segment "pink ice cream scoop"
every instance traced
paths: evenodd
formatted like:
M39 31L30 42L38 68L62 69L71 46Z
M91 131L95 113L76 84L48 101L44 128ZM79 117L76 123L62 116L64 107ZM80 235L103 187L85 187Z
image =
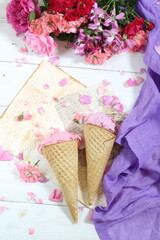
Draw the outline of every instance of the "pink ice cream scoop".
M105 128L114 132L115 132L115 129L116 125L114 120L106 115L102 113L94 113L96 114L92 114L88 116L85 120L85 123L89 123L94 124L101 127Z
M57 129L52 133L47 136L47 137L42 140L38 147L38 151L42 154L41 150L44 146L48 146L50 145L59 143L67 141L76 140L80 141L81 140L80 136L72 132L62 131L61 131Z

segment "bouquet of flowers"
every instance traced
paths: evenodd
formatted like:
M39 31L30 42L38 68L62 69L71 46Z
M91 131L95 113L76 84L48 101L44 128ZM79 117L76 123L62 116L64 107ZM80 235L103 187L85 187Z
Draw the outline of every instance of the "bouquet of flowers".
M56 42L56 39L72 42L73 43L69 45L74 48L77 55L85 56L85 61L91 64L102 64L114 54L118 54L124 51L132 51L130 52L144 51L145 47L147 44L148 33L154 26L152 23L138 16L135 10L135 5L138 0L75 0L43 0L42 7L38 0L12 0L7 6L7 19L9 23L11 23L18 36L22 34L24 35L23 39L28 47L37 54L43 56L54 56L55 50L58 46Z

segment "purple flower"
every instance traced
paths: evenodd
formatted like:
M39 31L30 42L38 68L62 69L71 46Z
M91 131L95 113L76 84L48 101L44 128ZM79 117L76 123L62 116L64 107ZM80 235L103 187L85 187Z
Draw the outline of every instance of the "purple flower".
M18 35L27 31L28 30L29 20L29 16L31 11L36 11L36 14L40 13L40 12L39 8L36 8L38 1L36 0L10 0L12 1L8 4L6 9L7 13L7 19L10 24L11 22L11 24L13 28L17 33L17 35Z

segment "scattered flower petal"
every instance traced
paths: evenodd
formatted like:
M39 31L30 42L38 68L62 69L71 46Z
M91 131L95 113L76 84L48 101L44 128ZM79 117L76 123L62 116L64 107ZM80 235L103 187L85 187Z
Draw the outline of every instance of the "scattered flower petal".
M35 199L36 204L43 204L43 200L39 198L37 199Z
M111 84L108 80L103 80L102 83L104 87L105 85L105 87Z
M100 94L104 94L106 91L106 89L102 86L101 86L97 88L97 93Z
M124 107L123 106L121 103L116 103L118 104L114 105L114 109L119 112L123 112Z
M88 95L80 95L80 99L79 100L81 104L91 104L91 97Z
M63 200L63 196L61 190L57 189L54 189L51 193L49 197L50 202L51 201L58 202L62 202Z
M23 152L19 153L17 157L19 160L23 160Z
M2 213L6 210L8 209L8 208L4 206L0 206L0 213Z
M28 105L32 102L30 100L26 100L25 102L24 100L24 105Z
M93 220L93 210L90 209L89 212L88 216L88 220L92 222Z
M144 68L140 68L140 74L142 74L146 73L146 69Z
M104 105L113 106L118 103L119 103L119 100L117 96L104 95L103 97L102 95L102 102Z
M43 87L45 89L49 89L51 87L47 84L44 84Z
M19 52L24 53L28 53L28 49L25 47L21 47L19 50Z
M119 72L121 76L124 76L125 74L125 72L123 71L121 71Z
M4 201L5 199L5 197L1 196L0 199L0 201Z
M84 209L84 207L78 207L79 212L82 212Z
M144 78L140 77L141 76L137 76L136 80L137 84L137 86L144 82Z
M63 78L63 79L58 82L60 83L58 83L60 87L65 86L69 81L69 79L67 78Z
M1 145L0 148L0 161L9 161L13 160L13 157L9 151L5 150L4 151Z
M20 113L16 119L18 121L26 120L30 120L32 117L32 115L28 112L30 111L25 111L27 112L22 112L21 115Z
M48 58L50 59L48 60L51 64L56 65L59 63L59 57L50 57L52 58Z
M58 98L54 97L51 99L56 102L58 102Z
M41 107L37 109L37 112L41 115L42 115L46 112L45 111L43 107Z
M26 63L28 63L27 58L25 57L21 58L20 57L21 62Z
M34 136L37 137L41 137L43 135L38 131L34 131Z
M35 126L36 128L40 128L40 124L38 122Z
M39 178L38 182L43 183L45 183L49 181L50 180L45 177L40 177L42 178Z
M64 107L68 107L71 106L71 103L67 101L63 102L60 104Z
M29 234L31 235L35 234L35 228L31 227L29 229Z
M30 200L35 200L36 198L36 194L32 192L28 192L27 194L30 198Z
M154 4L159 5L160 5L160 1L158 1Z
M158 46L154 46L155 51L160 55L160 45Z
M18 64L18 65L15 66L17 67L22 67L23 65L22 64Z

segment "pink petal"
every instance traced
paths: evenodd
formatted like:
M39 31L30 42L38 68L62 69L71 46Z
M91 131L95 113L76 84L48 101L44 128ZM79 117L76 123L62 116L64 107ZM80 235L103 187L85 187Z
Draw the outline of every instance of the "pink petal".
M41 107L37 109L37 112L41 115L43 115L45 112L44 108Z
M0 213L2 213L9 208L2 206L0 206Z
M35 200L36 196L36 194L32 192L28 192L27 194L30 198L30 200Z
M40 124L38 122L35 126L35 127L40 128Z
M81 104L91 104L91 97L88 95L80 95L80 99L79 100Z
M23 160L23 152L19 153L17 157L19 160Z
M140 73L142 74L146 73L146 69L144 68L140 68Z
M92 222L93 220L93 210L90 209L88 216L88 220Z
M136 83L134 79L130 78L125 82L125 84L126 86L131 87L136 85Z
M53 97L52 100L56 102L58 102L58 98Z
M160 55L160 45L158 46L154 46L155 51Z
M97 88L97 93L100 94L104 94L106 91L106 89L102 86L101 86Z
M84 209L84 207L78 207L79 212L82 212Z
M117 103L119 104L114 105L114 109L119 112L123 112L124 107L123 106L121 103Z
M71 103L67 101L63 102L60 104L64 107L68 107L71 106Z
M63 78L63 79L58 82L60 83L58 83L60 87L65 86L69 81L69 79L67 78Z
M5 199L6 198L2 196L1 198L0 196L0 201L4 201Z
M111 84L108 80L103 80L102 83L104 87L105 85L105 87Z
M50 202L51 201L58 202L62 202L63 200L63 196L61 190L57 189L54 189L51 193L49 197Z
M38 131L34 131L34 135L35 137L39 137L43 135Z
M32 119L32 115L28 112L30 111L26 111L25 113L24 111L24 120L28 120Z
M125 72L121 71L119 72L121 76L125 75Z
M0 161L8 161L13 160L13 157L9 151L5 150L3 150L3 149L0 145Z
M48 61L54 65L57 65L59 62L59 57L51 57Z
M158 1L154 4L160 5L160 1Z
M39 178L38 182L43 183L45 183L49 181L50 180L45 177L40 177L42 178Z
M44 84L43 87L45 89L47 89L51 87L47 84Z
M102 103L105 105L113 106L112 101L113 101L113 97L108 95L104 95L103 97L102 95Z
M35 228L31 227L29 229L29 233L30 235L35 234Z
M121 12L121 13L116 16L116 19L121 20L125 19L125 17L124 13Z
M135 79L137 83L137 86L144 82L144 78L143 78L139 76L138 75L136 79Z
M26 100L25 102L24 100L24 105L27 105L32 102L30 100Z
M22 67L23 65L22 64L18 64L18 65L15 66L17 67Z
M24 53L28 53L28 49L25 47L23 48L22 46L19 50L19 52Z
M43 204L43 200L39 198L34 201L38 204Z
M27 58L25 57L19 59L24 63L28 63Z

